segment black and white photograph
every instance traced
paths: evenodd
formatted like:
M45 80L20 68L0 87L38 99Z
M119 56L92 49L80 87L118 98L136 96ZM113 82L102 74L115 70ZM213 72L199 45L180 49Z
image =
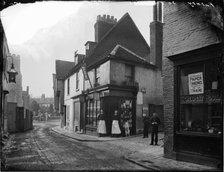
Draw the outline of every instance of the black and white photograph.
M1 135L1 171L223 171L223 125L224 103L224 20L224 0L154 1L91 1L49 0L1 0L0 5L1 61L0 121Z

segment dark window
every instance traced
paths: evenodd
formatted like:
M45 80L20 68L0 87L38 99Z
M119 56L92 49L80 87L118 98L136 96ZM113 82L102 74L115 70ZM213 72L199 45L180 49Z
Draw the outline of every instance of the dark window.
M76 75L76 90L80 89L79 88L79 72L77 72Z
M67 93L69 96L70 92L70 79L68 77L67 84Z
M133 82L134 80L134 67L131 65L125 64L125 80L128 82Z
M221 90L218 85L222 83L219 81L218 72L218 62L214 60L210 60L205 63L199 63L195 65L189 65L183 66L179 68L180 73L179 77L180 89L179 93L180 97L179 112L179 118L180 122L179 129L181 131L202 132L206 133L215 134L222 132L222 119L221 94Z
M95 69L95 84L96 86L100 85L100 68L99 67Z

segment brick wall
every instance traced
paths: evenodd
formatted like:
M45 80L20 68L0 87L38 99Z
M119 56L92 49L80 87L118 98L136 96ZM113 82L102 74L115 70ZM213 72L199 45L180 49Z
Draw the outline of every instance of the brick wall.
M165 156L169 157L173 152L173 141L174 111L174 75L173 62L168 59L167 57L172 55L181 53L196 49L216 43L220 42L221 37L220 39L217 35L212 26L203 19L203 12L197 9L193 9L186 3L181 3L169 4L168 2L164 2L164 19L163 42L163 82L164 104L164 119L165 141L164 152Z

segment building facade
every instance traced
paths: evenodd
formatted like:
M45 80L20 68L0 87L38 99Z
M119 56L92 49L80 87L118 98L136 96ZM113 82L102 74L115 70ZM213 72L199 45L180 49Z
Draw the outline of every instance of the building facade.
M217 20L224 11L218 11L220 4L208 5L199 4L195 6L189 3L172 3L164 2L164 23L165 23L163 35L163 81L164 103L164 110L165 140L164 153L166 157L187 161L205 164L217 164L222 162L223 150L223 61L223 46L222 41L223 26L220 22L224 19ZM213 10L217 10L215 14Z
M54 99L54 107L57 114L60 114L61 118L61 127L67 126L66 125L66 115L64 103L64 78L69 71L74 67L74 62L70 62L66 61L56 60L55 65L55 69L56 73L54 74L53 75L53 81Z
M16 127L16 123L17 107L23 107L22 90L22 78L20 66L20 56L18 55L14 55L14 54L10 56L13 58L8 58L8 62L7 65L8 71L11 67L11 65L13 62L15 70L19 73L16 76L16 83L12 82L11 82L8 84L9 94L7 94L7 106L8 126L8 131L10 132L14 132L17 130Z
M1 104L0 112L1 116L1 134L8 131L7 130L7 95L9 92L8 83L8 78L7 69L8 71L7 64L7 58L10 54L8 46L7 41L4 30L1 20L0 21L0 31L1 37L0 35L1 43L0 42L1 50L0 52L1 54L0 58L1 58L0 62L1 68L2 69L0 77L1 77L1 90L0 95L1 93L1 100L0 98Z
M104 111L107 131L107 135L111 135L111 128L114 110L118 110L120 117L125 113L128 113L131 134L141 133L143 129L142 114L145 113L151 115L155 110L159 115L163 122L163 102L161 69L162 35L162 27L161 18L154 17L154 21L150 24L151 32L150 41L152 46L151 50L128 13L127 13L118 21L112 16L106 15L98 16L94 26L95 30L95 42L89 40L85 45L86 53L65 78L64 87L64 103L66 106L66 117L68 129L74 130L77 124L79 130L82 129L86 132L97 133L97 117L101 108ZM154 7L161 13L161 6ZM77 77L79 78L77 82Z
M83 120L82 117L83 109L82 92L84 89L84 79L83 72L81 68L81 65L83 60L84 55L79 54L75 54L75 58L74 56L75 61L75 65L68 74L65 78L64 83L64 91L65 89L64 96L64 103L66 118L66 125L67 129L74 131L79 131L84 130L84 127L81 122Z

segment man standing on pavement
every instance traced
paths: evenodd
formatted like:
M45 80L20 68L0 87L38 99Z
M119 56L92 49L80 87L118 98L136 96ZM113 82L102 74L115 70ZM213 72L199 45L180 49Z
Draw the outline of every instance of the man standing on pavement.
M158 127L160 124L160 120L156 113L154 112L152 117L151 118L150 122L152 127L151 126L152 131L151 136L151 144L149 145L153 145L154 143L154 135L155 137L155 145L158 145Z
M149 116L147 116L144 112L143 115L143 121L144 127L143 134L143 138L148 138L148 133L150 122Z

